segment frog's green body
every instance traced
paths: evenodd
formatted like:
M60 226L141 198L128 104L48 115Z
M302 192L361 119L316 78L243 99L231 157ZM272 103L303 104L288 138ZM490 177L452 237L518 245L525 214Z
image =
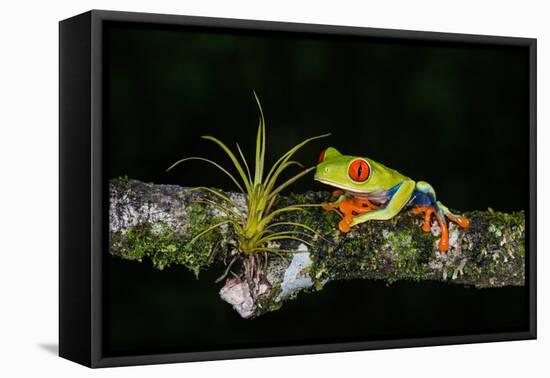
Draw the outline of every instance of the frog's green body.
M421 181L416 182L396 171L370 159L361 157L343 155L334 148L330 147L321 154L320 161L316 169L315 180L341 189L334 193L339 197L335 202L322 205L327 210L338 208L345 216L339 224L341 232L348 232L351 227L369 220L387 220L392 218L405 208L409 208L415 213L423 213L425 219L423 230L429 231L431 227L431 214L435 215L441 229L441 238L439 244L439 250L445 252L449 248L448 237L447 218L465 228L469 226L469 222L465 217L454 214L440 202L436 200L436 194L433 188L427 182Z

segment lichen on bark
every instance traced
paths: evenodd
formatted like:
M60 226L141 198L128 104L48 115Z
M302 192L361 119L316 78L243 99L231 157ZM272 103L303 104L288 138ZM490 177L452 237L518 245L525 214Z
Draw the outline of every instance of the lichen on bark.
M200 271L213 263L217 252L228 248L231 242L229 233L214 230L190 245L189 243L196 234L219 221L218 217L211 212L205 204L196 202L202 195L186 188L146 184L136 181L114 180L110 186L110 253L121 258L141 262L145 259L149 259L155 267L161 270L175 264L183 265L192 271L198 279Z
M279 256L270 254L256 283L256 295L252 294L248 283L239 278L242 261L237 261L231 268L235 275L230 275L220 292L221 297L232 305L244 317L254 317L280 308L285 301L296 297L300 292L318 290L331 281L347 279L364 279L383 280L389 284L399 280L427 281L435 280L481 288L525 285L525 221L524 212L504 213L491 210L466 212L472 224L467 231L450 224L450 250L446 255L437 251L438 229L435 221L429 234L421 230L421 218L405 211L389 221L372 221L357 226L345 235L336 228L340 217L334 212L325 212L319 208L307 208L302 211L285 213L280 220L302 223L316 230L320 234L313 237L310 246L291 240L281 242L280 248L294 250L298 253ZM178 186L148 184L133 180L112 180L110 184L110 254L125 259L139 261L150 260L156 268L162 269L177 264L184 265L198 276L200 271L213 264L227 265L229 261L241 259L231 228L221 226L189 246L189 241L200 231L220 221L221 214L197 201L207 194ZM276 206L300 203L314 204L329 200L329 192L307 192L280 197ZM231 197L244 207L243 195L229 193Z

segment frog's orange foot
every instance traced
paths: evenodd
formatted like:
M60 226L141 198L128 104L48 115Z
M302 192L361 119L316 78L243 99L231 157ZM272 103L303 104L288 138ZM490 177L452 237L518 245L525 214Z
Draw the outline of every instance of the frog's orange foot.
M435 212L435 208L431 206L419 206L409 210L414 214L423 214L424 216L424 221L422 226L422 230L425 232L430 232L431 230L431 215Z
M422 230L427 233L431 231L431 227L430 222L424 222L422 226Z
M417 214L423 214L425 210L426 207L420 206L412 208L409 211L413 214L419 215Z
M326 211L331 211L337 207L337 206L334 205L326 202L321 204L322 209Z
M447 223L447 222L444 215L442 219L439 215L438 212L434 212L435 216L438 223L440 227L441 233L440 239L438 245L438 250L443 253L447 252L449 248L449 235Z
M463 216L455 216L448 214L446 215L448 219L457 224L462 228L465 229L469 228L470 224L470 223L469 219Z
M459 219L459 221L457 222L462 228L466 229L470 227L470 223L469 219L463 216L462 215Z
M448 251L449 247L449 240L448 235L445 237L442 236L438 244L438 250L443 253L445 253Z
M440 239L438 245L438 250L443 253L447 252L449 248L449 236L447 224L446 219L442 219L438 214L435 207L431 206L419 206L412 209L411 208L411 212L415 214L424 214L424 221L422 226L422 230L426 232L431 232L431 221L432 215L434 215L439 225L441 232Z
M446 220L444 219L442 220L436 215L438 221L441 229L441 237L438 246L438 250L445 254L449 250L449 234ZM457 224L463 229L467 229L470 225L470 221L466 217L445 213L444 217Z
M340 231L344 233L348 233L349 232L351 228L350 223L345 219L343 219L339 222L338 226Z

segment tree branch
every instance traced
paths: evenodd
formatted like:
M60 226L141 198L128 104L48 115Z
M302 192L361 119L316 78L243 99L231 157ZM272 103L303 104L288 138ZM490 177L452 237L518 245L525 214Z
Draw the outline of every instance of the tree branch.
M523 211L510 214L489 210L468 212L471 227L465 231L451 223L449 231L451 248L446 255L436 251L439 229L434 221L431 234L421 231L421 217L405 212L388 221L372 221L356 226L346 235L337 230L339 215L334 212L327 213L316 207L283 214L278 221L303 223L319 232L324 237L314 237L311 246L295 241L284 241L276 248L297 251L292 253L258 255L257 263L260 273L254 282L245 280L242 273L248 258L239 253L231 227L222 224L189 246L190 240L201 231L223 220L223 213L201 202L205 198L214 201L220 201L216 196L178 186L149 184L133 180L111 180L110 185L110 254L121 258L140 261L148 259L159 269L175 264L184 265L196 274L213 264L224 264L230 277L220 291L220 296L234 307L242 317L253 317L280 308L284 301L295 297L301 291L319 290L330 281L348 279L369 279L384 280L389 283L399 280L435 280L481 288L525 285L525 223ZM331 198L329 192L309 192L281 197L276 206L300 203L318 204ZM246 211L244 197L240 194L226 192L238 205L241 211Z

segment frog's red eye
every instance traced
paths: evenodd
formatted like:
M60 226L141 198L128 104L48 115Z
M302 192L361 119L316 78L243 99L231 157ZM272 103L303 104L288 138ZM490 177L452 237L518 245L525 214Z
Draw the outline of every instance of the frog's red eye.
M325 151L327 150L322 150L319 156L319 163L323 162L325 158Z
M351 179L358 182L364 182L369 178L370 174L370 166L365 160L361 159L357 159L352 162L349 167L348 172Z

